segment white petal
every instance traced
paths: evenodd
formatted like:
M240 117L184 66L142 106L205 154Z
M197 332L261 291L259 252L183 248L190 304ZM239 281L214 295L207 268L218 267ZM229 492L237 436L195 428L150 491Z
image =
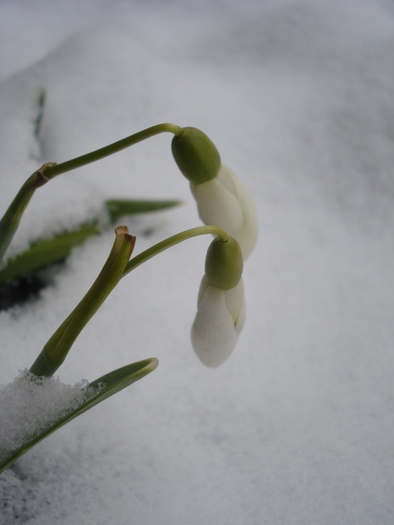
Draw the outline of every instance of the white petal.
M243 222L243 226L239 234L239 238L236 237L241 246L245 261L252 251L256 243L258 234L258 219L257 212L254 201L250 193L235 174L226 166L222 164L217 177L220 177L224 179L231 179L234 189L234 194L236 197L243 212L244 221Z
M196 200L200 217L203 222L208 225L215 225L224 229L228 234L236 239L240 244L244 259L248 258L254 247L257 239L258 231L258 220L256 208L252 197L250 193L232 171L226 166L222 164L216 177L209 181L198 185L190 184L191 191Z
M231 193L236 196L236 188L233 179L234 174L233 173L228 167L223 164L221 164L221 166L216 177L217 180L221 182L224 187Z
M217 178L204 183L197 185L190 184L191 190L196 200L197 205L200 218L206 225L214 225L224 229L230 235L234 237L241 233L244 222L244 216L243 211L235 195L228 190Z
M239 334L244 324L245 318L245 309L244 286L242 278L236 287L225 291L225 295L226 307L231 316L232 317L237 334Z
M237 332L234 326L234 320L228 311L226 306L225 291L215 287L208 285L204 291L192 329L191 334L192 342L196 353L201 360L206 366L213 367L217 367L227 359L231 354L235 346L237 339Z
M240 309L237 321L235 325L235 329L237 333L238 336L243 327L245 322L246 313L246 309L244 297L240 308Z
M203 297L204 293L206 289L209 285L208 281L205 275L204 275L201 281L199 290L198 295L197 303L197 307L199 307Z

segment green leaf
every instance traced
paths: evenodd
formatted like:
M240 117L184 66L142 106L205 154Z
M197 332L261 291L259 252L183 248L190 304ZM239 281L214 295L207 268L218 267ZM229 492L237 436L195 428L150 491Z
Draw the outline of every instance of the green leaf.
M96 390L84 403L77 408L71 410L68 414L63 416L32 438L27 438L25 443L16 450L12 451L8 457L4 458L0 466L0 474L25 453L53 432L96 405L142 378L154 370L158 365L158 360L155 358L149 358L123 367L103 376L89 384L87 388Z
M58 262L67 257L74 247L81 244L90 237L99 234L99 227L94 223L89 223L81 226L74 230L58 234L51 238L37 241L31 244L31 246L25 251L8 260L0 271L0 283L5 282L9 280L31 275L38 270L43 268L51 264Z
M116 222L121 217L129 215L158 211L176 206L181 204L181 201L177 200L158 200L154 201L148 200L136 200L114 199L106 200L106 207L110 217L111 222Z
M0 269L0 284L14 279L18 279L32 275L36 272L52 264L59 262L69 255L73 248L85 242L87 239L100 233L100 228L96 222L83 224L76 229L59 233L50 238L34 241L28 249L12 258L8 259ZM166 200L160 201L111 199L105 202L105 204L112 224L122 217L129 215L158 211L170 208L182 203L178 200Z

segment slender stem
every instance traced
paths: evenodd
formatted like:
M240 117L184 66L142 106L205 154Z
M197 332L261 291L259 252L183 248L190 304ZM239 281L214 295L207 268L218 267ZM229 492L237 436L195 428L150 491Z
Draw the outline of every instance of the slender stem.
M170 132L176 135L180 132L181 128L176 125L168 123L162 123L136 133L130 136L104 147L89 153L54 166L48 167L45 171L45 176L49 179L51 179L58 175L86 165L111 155L153 136L165 132Z
M134 257L128 262L122 276L123 277L148 260L169 248L184 241L200 235L213 234L219 236L222 242L227 242L228 236L224 230L216 226L201 226L184 231L170 237L160 242Z
M3 217L0 222L0 261L1 261L18 227L24 211L36 189L41 186L49 180L61 174L78 168L106 157L160 133L169 132L178 135L182 128L174 124L168 123L163 123L148 128L107 146L84 155L59 164L51 163L44 164L39 170L29 177L20 190Z
M23 185L17 194L6 212L0 222L0 262L11 241L14 234L18 227L24 211L28 204L36 189L43 185L47 182L47 179L43 172L49 164L48 165L44 164L43 166L29 177Z

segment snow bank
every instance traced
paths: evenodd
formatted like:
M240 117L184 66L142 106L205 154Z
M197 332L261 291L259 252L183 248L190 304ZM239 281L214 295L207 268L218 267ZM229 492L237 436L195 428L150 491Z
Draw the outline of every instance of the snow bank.
M82 404L89 396L88 382L80 382L73 386L61 383L59 379L49 378L37 378L25 370L11 383L0 387L0 426L1 430L0 460L4 460L9 454L36 437L44 430Z

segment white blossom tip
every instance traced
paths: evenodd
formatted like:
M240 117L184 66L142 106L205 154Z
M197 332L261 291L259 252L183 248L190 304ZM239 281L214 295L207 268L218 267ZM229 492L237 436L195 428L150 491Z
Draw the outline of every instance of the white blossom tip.
M198 309L191 333L192 344L197 355L206 366L213 368L222 364L232 353L236 344L238 335L243 325L245 317L244 289L242 278L237 286L229 290L223 290L209 284L204 276L201 283L198 304Z

